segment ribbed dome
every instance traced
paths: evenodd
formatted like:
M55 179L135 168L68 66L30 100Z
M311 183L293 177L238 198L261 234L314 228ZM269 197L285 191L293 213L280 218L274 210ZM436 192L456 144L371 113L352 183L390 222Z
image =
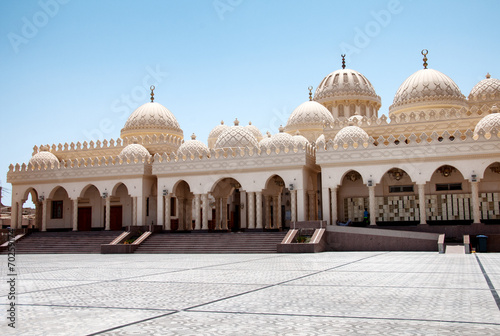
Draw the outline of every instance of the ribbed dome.
M136 136L141 136L157 134L157 135L166 134L177 136L181 139L183 138L183 132L173 114L161 104L154 102L149 102L136 109L129 117L124 127L121 131L121 138Z
M194 154L199 153L201 157L202 155L206 155L209 153L209 149L205 144L198 140L196 140L196 136L193 132L193 136L192 134L191 138L192 139L185 142L179 147L178 151L178 155L183 155L187 156L191 154L191 153Z
M413 74L405 80L399 88L395 95L393 103L389 108L389 113L396 113L411 109L425 108L434 106L439 107L454 107L456 108L467 107L465 96L461 92L459 88L451 78L436 70L432 69L421 69Z
M48 148L44 146L42 146L41 148L40 146L40 151L32 156L28 164L32 164L34 166L40 165L38 166L43 167L46 165L47 167L51 167L52 165L56 168L59 164L59 160L58 159L53 153L49 152Z
M235 120L235 125L230 127L222 132L215 143L214 148L235 148L254 147L258 147L258 142L255 137L249 129L245 127L239 125L238 119Z
M263 136L259 129L250 122L249 121L249 125L245 126L254 136L257 140L257 141L261 141L263 138Z
M220 125L218 125L211 130L208 137L208 147L210 148L214 148L215 143L220 134L225 130L229 128L229 126L224 124L224 121L221 121Z
M314 101L306 101L297 107L292 113L289 118L285 127L285 132L294 134L297 130L302 133L307 130L323 130L324 122L328 122L333 123L334 120L330 112L322 105Z
M474 130L474 134L476 134L481 130L485 132L486 133L490 133L491 129L496 128L499 132L500 130L500 113L491 113L482 118L477 124Z
M337 134L334 139L334 143L336 144L343 145L341 144L346 143L350 140L357 142L356 141L362 140L363 142L367 142L369 138L368 134L361 128L357 126L347 126L343 128L337 133Z
M119 155L120 157L124 157L129 156L129 157L136 156L144 156L148 157L151 156L148 150L143 146L139 144L129 144L121 151Z
M369 80L363 75L357 71L350 69L340 69L331 73L325 77L317 88L314 96L314 100L319 101L336 99L349 99L354 97L358 99L374 100L380 103L380 97L376 94L375 90Z
M470 103L480 103L500 100L500 80L493 78L488 74L487 74L485 79L482 80L474 86L468 97Z

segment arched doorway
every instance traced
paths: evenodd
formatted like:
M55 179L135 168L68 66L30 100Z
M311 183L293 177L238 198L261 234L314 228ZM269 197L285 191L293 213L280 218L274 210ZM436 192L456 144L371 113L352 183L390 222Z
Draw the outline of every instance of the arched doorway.
M500 224L500 162L495 162L488 166L484 172L483 178L479 182L479 206L481 221L486 224Z
M114 188L111 196L110 205L110 230L122 230L123 227L130 226L132 225L132 199L128 193L128 189L125 184L119 182ZM106 218L105 213L103 218Z
M82 190L81 196L78 202L78 231L89 231L93 229L104 229L104 204L101 197L99 190L93 185L89 185Z
M241 225L243 216L246 216L245 208L242 204L242 192L244 192L241 188L241 184L236 180L232 178L223 178L216 183L212 191L212 195L215 200L215 221L214 230L225 230L238 231L242 229Z
M291 219L291 199L290 192L286 187L283 178L278 175L274 175L266 182L266 188L263 192L264 212L264 219L263 221L265 229L277 229L279 230L285 227L289 227Z
M174 212L174 217L171 221L171 227L172 231L189 231L193 230L192 210L192 206L194 195L190 190L189 184L183 180L178 182L174 188L174 192L173 193L175 197L172 205L171 208L176 210Z
M361 174L354 170L349 170L344 176L338 191L338 202L337 206L338 212L338 219L343 223L350 221L355 225L366 225L363 222L363 213L365 208L369 209L368 192L368 187L364 184Z

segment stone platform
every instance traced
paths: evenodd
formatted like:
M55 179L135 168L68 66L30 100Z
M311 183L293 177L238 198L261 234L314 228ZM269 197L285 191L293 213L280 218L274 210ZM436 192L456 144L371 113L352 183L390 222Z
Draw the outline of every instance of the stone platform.
M500 254L439 254L435 252L325 252L316 254L206 254L129 255L18 255L16 261L18 272L17 283L17 328L13 330L7 326L6 312L8 300L6 255L2 255L0 293L0 335L314 335L500 335L500 315L498 293L500 289Z

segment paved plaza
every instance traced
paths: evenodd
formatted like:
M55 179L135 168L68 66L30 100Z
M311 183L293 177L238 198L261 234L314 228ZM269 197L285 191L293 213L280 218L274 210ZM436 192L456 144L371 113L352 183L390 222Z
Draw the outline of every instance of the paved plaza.
M500 335L500 304L497 292L500 288L500 254L442 255L432 252L326 252L315 254L245 254L241 255L207 254L119 255L17 255L16 264L18 271L16 282L17 301L16 329L9 328L6 314L9 288L6 279L1 284L2 323L0 327L0 335L283 335ZM7 255L2 256L2 280L7 278Z

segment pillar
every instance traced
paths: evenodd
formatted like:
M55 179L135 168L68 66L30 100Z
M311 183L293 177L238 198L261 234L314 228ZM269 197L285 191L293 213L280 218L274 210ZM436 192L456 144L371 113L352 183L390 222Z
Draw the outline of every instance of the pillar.
M221 200L221 213L222 225L221 229L223 230L227 230L228 228L227 208L228 197L222 197Z
M315 218L315 192L313 191L308 191L308 220L314 220Z
M78 231L78 198L72 200L73 209L72 214L73 212L72 223L72 230L74 231Z
M263 228L262 217L262 192L256 192L256 218L256 227L257 229L261 229Z
M158 226L159 224L163 229L164 223L164 217L165 219L164 210L164 199L165 197L161 195L163 194L158 193L157 200L157 218L156 222Z
M242 191L240 194L240 206L238 211L240 211L240 229L244 229L248 228L247 215L246 215L248 211L247 197L248 197L246 192Z
M132 197L132 226L137 226L137 197Z
M146 221L146 215L145 206L146 204L144 196L140 196L136 198L136 211L137 225L141 226L147 224Z
M334 187L330 189L330 194L331 214L331 219L330 224L335 225L338 219L337 194L337 187Z
M273 210L273 219L272 228L274 229L279 228L278 213L279 212L278 209L279 208L278 203L278 196L272 196Z
M185 203L185 217L186 229L189 230L193 230L193 225L192 221L193 215L192 217L193 203L193 198L186 198Z
M281 192L280 192L277 197L277 217L276 215L277 223L276 228L281 229L282 225L282 220L281 203L282 203Z
M23 206L26 200L21 200L19 203L18 211L18 215L17 219L18 223L17 222L16 228L22 229L22 225L23 215L22 217L23 210ZM11 221L12 223L12 220Z
M215 226L215 230L220 230L221 228L221 217L222 219L221 212L221 199L222 198L218 197L216 199L216 211Z
M426 205L425 188L425 184L418 184L418 190L419 204L419 208L420 224L427 224L426 219L427 218L426 211Z
M12 229L17 229L18 215L18 210L17 212L18 204L19 203L12 201L11 212L11 222L10 224Z
M185 225L184 218L185 218L184 211L185 208L184 203L184 198L178 197L177 195L176 200L176 208L177 206L176 212L178 220L178 230L183 230L185 229Z
M165 230L171 230L171 196L169 193L168 195L164 197L165 218L164 227Z
M48 200L44 199L42 203L42 231L46 231L47 229L47 204Z
M110 203L111 197L108 195L105 199L106 214L105 223L105 230L110 230Z
M268 229L271 227L271 211L270 200L270 196L264 195L264 199L265 223L265 228Z
M330 210L331 206L330 195L330 189L327 187L323 187L322 190L322 220L326 221L326 224L332 224L331 219L331 214Z
M297 220L297 190L292 190L291 192L290 190L291 196L291 222L296 222Z
M200 230L201 228L201 212L200 214L201 206L201 196L200 194L196 194L195 197L195 204L194 208L195 214L195 230Z
M471 196L473 212L473 223L481 223L480 213L479 196L478 182L470 182L471 184Z
M247 193L248 213L248 228L253 229L255 228L255 199L254 192L249 192Z
M370 225L376 225L376 212L375 193L375 186L373 185L368 187L369 189L369 205L370 221Z
M204 230L208 230L208 225L209 209L209 205L208 194L203 194L201 195L202 199L202 213L203 211L202 220L202 225L201 229Z

